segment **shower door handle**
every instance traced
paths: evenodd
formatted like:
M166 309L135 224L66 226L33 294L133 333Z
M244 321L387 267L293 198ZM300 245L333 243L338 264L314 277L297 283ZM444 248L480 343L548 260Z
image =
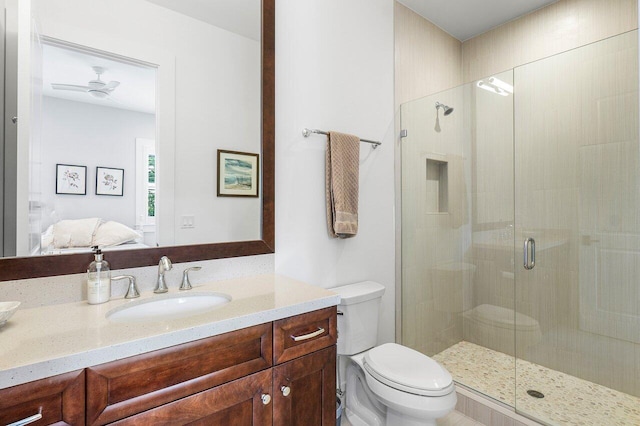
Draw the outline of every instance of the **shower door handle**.
M523 265L525 269L530 270L535 267L535 240L530 237L525 239L524 244L524 256ZM529 253L531 254L529 257Z

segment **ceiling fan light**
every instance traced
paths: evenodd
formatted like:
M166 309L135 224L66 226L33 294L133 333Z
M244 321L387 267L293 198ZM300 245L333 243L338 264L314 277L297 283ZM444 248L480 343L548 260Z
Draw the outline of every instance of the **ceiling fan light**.
M99 99L103 99L107 97L109 94L109 93L104 91L98 90L89 90L88 93L92 96Z

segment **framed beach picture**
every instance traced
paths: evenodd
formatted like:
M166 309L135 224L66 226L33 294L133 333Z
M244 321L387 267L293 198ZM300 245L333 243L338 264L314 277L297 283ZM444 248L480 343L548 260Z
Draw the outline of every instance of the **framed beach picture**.
M96 195L123 196L124 169L101 167L96 167Z
M61 164L56 164L56 194L86 195L86 181L87 167L85 166Z
M259 154L221 150L217 150L217 157L218 161L217 192L217 196L247 197L259 197Z

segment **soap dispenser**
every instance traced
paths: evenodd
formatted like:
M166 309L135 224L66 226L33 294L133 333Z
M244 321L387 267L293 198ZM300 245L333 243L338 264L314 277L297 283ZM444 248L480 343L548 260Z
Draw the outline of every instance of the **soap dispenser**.
M91 262L87 271L87 286L88 304L99 304L104 303L110 300L111 290L111 274L108 261L104 260L102 253L98 246L93 247L95 258L94 262Z

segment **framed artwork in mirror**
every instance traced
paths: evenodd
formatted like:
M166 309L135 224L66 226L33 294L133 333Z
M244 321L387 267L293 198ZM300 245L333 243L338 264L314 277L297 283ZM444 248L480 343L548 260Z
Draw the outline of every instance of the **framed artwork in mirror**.
M123 196L124 169L101 167L96 167L96 195Z
M62 164L56 164L56 194L86 195L86 180L87 168L86 166Z
M218 162L217 185L217 196L243 197L259 197L259 154L234 151L218 150L217 153Z

